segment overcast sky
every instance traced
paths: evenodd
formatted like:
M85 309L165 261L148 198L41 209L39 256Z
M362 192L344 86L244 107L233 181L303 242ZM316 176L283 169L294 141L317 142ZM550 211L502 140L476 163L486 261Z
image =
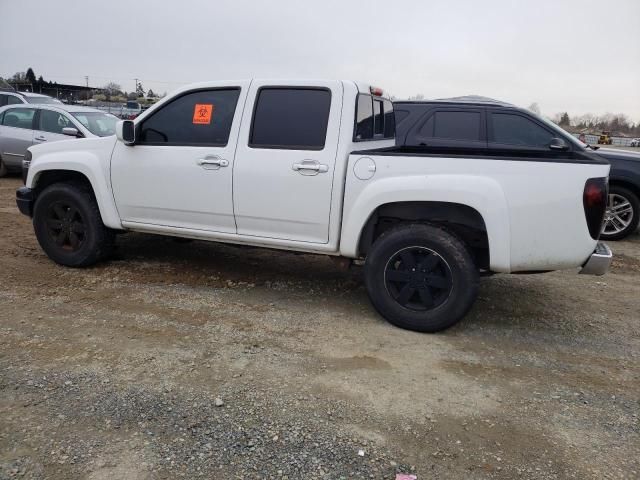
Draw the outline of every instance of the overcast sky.
M391 0L387 1L221 0L54 0L0 0L0 76L7 77L30 66L47 80L83 84L87 74L91 86L101 86L112 80L133 91L135 76L141 79L145 88L163 92L192 81L256 77L337 78L356 79L378 85L400 99L420 93L429 98L477 94L505 100L525 107L536 101L547 116L566 110L571 114L621 112L640 123L640 0Z

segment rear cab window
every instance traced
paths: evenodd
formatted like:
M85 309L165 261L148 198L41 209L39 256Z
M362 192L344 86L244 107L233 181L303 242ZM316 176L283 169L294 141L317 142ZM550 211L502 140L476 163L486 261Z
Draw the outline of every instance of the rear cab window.
M356 99L356 110L353 141L356 142L391 139L395 138L395 118L393 105L391 101L380 96L363 93L359 93Z

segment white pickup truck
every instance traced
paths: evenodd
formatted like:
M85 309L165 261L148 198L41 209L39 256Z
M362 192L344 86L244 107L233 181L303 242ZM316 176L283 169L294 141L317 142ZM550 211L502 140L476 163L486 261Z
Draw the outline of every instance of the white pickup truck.
M48 256L60 265L85 267L109 256L117 231L132 231L313 253L364 260L364 279L371 301L380 314L397 326L430 333L449 327L465 315L478 295L479 274L535 272L582 267L581 273L604 274L611 262L611 250L597 241L606 205L609 165L596 155L554 138L544 152L517 148L493 149L396 147L393 105L380 89L350 81L298 81L250 80L191 84L160 101L134 121L120 121L115 137L75 140L31 147L25 160L26 184L16 192L20 211L32 218L37 239Z

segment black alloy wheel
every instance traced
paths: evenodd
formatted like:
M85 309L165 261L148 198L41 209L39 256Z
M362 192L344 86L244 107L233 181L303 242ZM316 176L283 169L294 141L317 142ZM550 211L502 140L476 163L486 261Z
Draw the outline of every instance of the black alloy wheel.
M453 286L451 269L445 260L436 252L428 248L420 246L410 246L402 249L390 258L385 269L385 285L392 298L403 307L416 311L422 311L434 309L443 304L450 295Z
M366 257L364 273L366 287L373 306L388 321L401 328L424 332L435 332L443 330L458 322L469 311L477 296L479 282L477 269L470 250L463 241L444 229L433 225L417 224L407 224L394 227L382 233L374 242Z
M63 249L72 252L78 251L82 247L86 234L86 226L83 218L78 208L68 202L62 201L58 201L49 206L46 219L47 231L52 241L57 245Z

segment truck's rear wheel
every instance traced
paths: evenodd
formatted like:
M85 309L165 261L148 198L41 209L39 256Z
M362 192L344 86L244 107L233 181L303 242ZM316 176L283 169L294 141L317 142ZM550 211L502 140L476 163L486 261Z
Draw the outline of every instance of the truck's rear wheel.
M460 240L443 230L433 226L412 224L398 227L382 234L374 244L366 259L365 266L365 282L371 300L377 311L391 323L402 328L424 332L435 332L448 328L460 320L472 306L477 296L479 280L478 271L468 250Z
M51 185L38 195L34 210L33 221L35 233L39 243L47 255L55 262L70 267L83 267L91 265L104 258L111 252L114 242L114 234L102 222L97 204L90 191L80 185L63 183Z

